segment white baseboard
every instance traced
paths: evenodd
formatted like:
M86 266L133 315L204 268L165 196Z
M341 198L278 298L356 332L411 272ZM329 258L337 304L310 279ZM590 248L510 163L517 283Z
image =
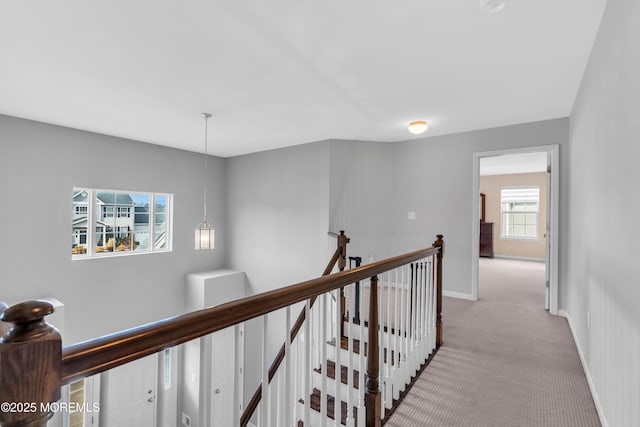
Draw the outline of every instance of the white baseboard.
M464 299L468 300L475 301L475 300L471 294L462 293L458 292L443 290L442 292L443 296L451 297L453 298Z
M605 417L604 412L597 393L585 358L575 332L571 317L567 310L559 310L558 315L566 318L568 322L579 356L589 387L602 427L609 427Z
M494 254L494 258L505 259L517 260L528 261L541 262L545 262L545 259L543 258L522 257L516 256L496 255L495 256Z

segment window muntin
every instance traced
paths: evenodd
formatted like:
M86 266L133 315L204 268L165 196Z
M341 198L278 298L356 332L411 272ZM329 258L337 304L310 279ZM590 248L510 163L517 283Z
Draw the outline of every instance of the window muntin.
M117 254L121 255L165 251L171 251L170 225L172 195L165 193L145 193L78 188L73 188L72 239L72 258L89 258ZM90 234L87 230L94 230Z
M539 193L539 187L503 187L501 190L501 238L526 239L538 239L538 234Z

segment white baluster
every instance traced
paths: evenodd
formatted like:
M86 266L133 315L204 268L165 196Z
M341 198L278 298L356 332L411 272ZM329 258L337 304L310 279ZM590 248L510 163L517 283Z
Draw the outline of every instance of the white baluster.
M320 326L319 317L319 309L320 301L321 297L318 296L314 304L310 308L310 321L311 333L309 342L311 346L311 352L310 369L313 369L319 365L320 356L319 355L320 349L319 345L320 333L319 324Z
M417 296L416 302L417 304L417 314L416 321L417 325L416 344L416 369L418 369L422 362L421 358L422 336L423 331L422 330L423 304L422 306L423 276L423 267L421 261L416 261L417 271Z
M386 338L384 348L385 346L386 357L384 381L385 389L384 400L386 408L390 409L392 406L392 389L393 391L391 374L392 364L392 355L391 336L392 332L391 301L392 288L391 277L391 272L385 273L387 286L386 287L386 293L383 293L383 297L386 298ZM384 419L384 407L381 414Z
M429 344L430 340L429 321L429 314L430 310L429 303L429 264L425 258L424 263L424 317L423 321L424 335L422 347L422 358L426 361L429 356Z
M430 352L431 331L430 330L430 279L431 275L429 266L428 259L424 259L425 271L425 312L424 327L425 331L424 342L424 357L426 361Z
M420 344L418 347L418 366L422 366L422 363L424 363L424 330L425 332L424 326L425 312L426 304L424 299L425 279L425 266L423 260L420 260Z
M358 396L357 415L358 425L364 426L365 422L365 409L364 402L365 388L364 384L365 370L365 366L364 347L365 349L364 334L365 320L361 313L359 314L360 320L358 336L359 343L358 364L359 377L358 380ZM361 312L364 305L364 282L361 282L359 296L359 305Z
M433 261L433 257L430 259L431 277L431 286L430 286L432 294L431 303L431 322L432 336L431 345L432 351L436 346L436 302L437 294L435 286L437 285L434 279L434 267L435 265Z
M412 375L414 374L417 369L417 358L416 354L417 340L417 332L418 324L417 320L418 310L418 303L417 305L418 297L418 272L417 263L413 263L412 286L412 294L411 325L411 366L410 370Z
M285 364L284 379L283 381L285 385L283 402L284 401L283 409L284 415L283 420L285 426L291 426L292 422L291 413L292 409L291 386L292 362L291 358L292 356L290 320L291 318L291 306L286 306L285 323Z
M400 318L401 302L402 300L399 293L399 270L397 267L394 271L395 288L394 297L394 324L393 347L393 358L392 375L393 392L392 399L398 399L399 397L400 384L398 384L400 356L399 346L398 345L400 330Z
M326 425L327 413L326 395L327 387L327 368L326 364L327 356L327 350L326 346L327 336L327 293L324 293L321 297L320 315L321 341L320 341L322 372L322 377L320 395L320 403L321 423L322 427Z
M347 369L347 403L346 426L349 427L354 427L353 406L353 391L354 387L353 380L353 368L352 360L354 355L353 348L353 316L350 310L347 319L347 331L348 329L347 345L348 355L346 363ZM348 287L349 291L349 305L351 306L353 299L355 287L355 283Z
M335 324L336 322L335 360L335 368L334 372L335 380L334 420L336 425L340 425L341 419L341 404L342 400L341 383L341 325L343 321L340 308L341 300L340 293L340 289L335 290L336 297ZM328 372L328 365L327 367L327 374Z
M405 320L404 343L404 383L409 384L411 378L410 365L410 331L411 327L410 318L411 305L410 301L411 285L410 265L405 265L404 272L405 270Z
M384 301L384 273L378 276L382 282L382 284L378 283L378 296L377 300L378 314L378 323L377 327L378 341L378 356L379 366L378 370L379 382L379 388L381 395L381 414L384 414L386 382L385 375L384 350L384 328L385 324Z
M401 355L400 372L402 390L404 390L407 383L406 379L407 373L406 365L408 328L407 326L408 300L407 277L406 271L408 267L405 265L401 267L402 296L401 305L401 321L400 351Z
M382 406L384 407L384 391L385 387L384 360L384 356L383 352L384 346L384 336L383 332L385 324L384 301L384 273L379 275L377 308L378 314L378 324L373 327L377 327L376 332L378 335L378 357L379 365L378 369L379 389L380 390Z
M420 366L424 363L426 359L425 354L427 338L427 329L426 325L427 315L427 265L425 260L420 260L420 283L421 281L420 290Z
M406 273L407 265L400 266L400 281L402 285L402 294L400 302L400 350L399 348L400 356L400 369L398 382L400 382L401 390L404 391L406 383L405 381L406 371L405 367L406 363L407 348L406 344L407 330L407 286L406 279L407 281Z
M275 401L275 420L276 426L285 426L284 417L283 398L282 381L282 376L279 368L272 379L271 384L271 388L276 390Z
M268 315L264 314L263 319L262 348L262 396L260 406L260 414L259 423L260 427L266 427L270 426L269 413L270 400L268 382L268 372L267 349L267 340L268 332L267 328L268 324Z
M310 426L310 412L311 408L310 404L311 384L311 377L312 373L311 362L311 349L312 345L311 328L311 317L310 300L307 298L305 305L304 339L304 360L303 367L304 383L303 388L304 410L303 422L305 426Z

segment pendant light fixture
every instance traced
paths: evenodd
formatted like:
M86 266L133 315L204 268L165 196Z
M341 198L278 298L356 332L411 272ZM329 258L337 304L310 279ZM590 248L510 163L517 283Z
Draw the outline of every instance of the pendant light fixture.
M197 227L195 231L195 250L213 250L215 243L215 232L211 225L207 222L207 205L206 201L207 197L207 188L206 184L207 180L207 165L208 161L207 144L208 119L212 116L210 113L202 113L204 120L204 147L205 145L204 154L204 164L203 197L204 201L203 206L203 213L204 219Z

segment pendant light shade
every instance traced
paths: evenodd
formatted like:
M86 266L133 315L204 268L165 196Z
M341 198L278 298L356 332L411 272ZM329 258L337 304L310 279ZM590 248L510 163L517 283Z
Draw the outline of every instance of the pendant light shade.
M214 249L215 241L215 230L211 226L206 219L201 223L199 224L195 231L195 250L210 250Z
M208 161L207 154L207 142L208 120L212 115L209 113L202 113L205 122L204 143L205 147L204 152L204 159L203 200L204 198L203 207L203 221L199 224L195 230L195 250L213 250L215 246L215 232L212 226L208 223L207 218L206 204L207 192L206 181L207 183L207 165Z

